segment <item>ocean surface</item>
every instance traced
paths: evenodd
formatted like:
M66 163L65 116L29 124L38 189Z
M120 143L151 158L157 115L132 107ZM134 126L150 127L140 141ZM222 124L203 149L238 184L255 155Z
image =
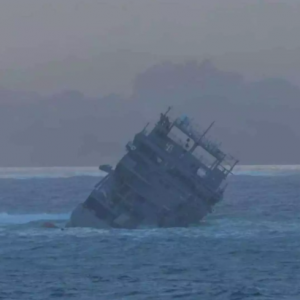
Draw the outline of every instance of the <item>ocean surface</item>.
M223 202L218 205L210 216L198 226L190 228L121 230L70 229L46 228L42 225L49 220L58 226L63 227L73 208L80 202L84 201L101 176L97 168L40 168L30 169L12 168L0 169L0 299L8 300L13 299L106 299L201 299L205 300L216 299L248 300L255 299L300 300L300 166L240 166L230 178L230 183Z

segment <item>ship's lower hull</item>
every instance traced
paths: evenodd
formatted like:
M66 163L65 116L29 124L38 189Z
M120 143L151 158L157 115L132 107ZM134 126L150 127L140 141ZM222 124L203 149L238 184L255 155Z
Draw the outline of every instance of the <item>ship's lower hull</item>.
M66 227L87 227L100 229L119 228L133 229L147 226L154 227L185 227L197 223L211 212L211 206L204 205L204 201L196 208L191 205L187 211L186 209L184 215L180 210L172 211L157 209L157 211L148 209L143 211L140 215L135 211L119 205L112 205L109 193L105 185L99 189L95 188L91 194L85 202L77 206L72 213L69 221L66 225ZM107 183L112 179L108 178Z
M79 204L74 210L71 215L70 219L66 225L66 227L85 227L101 229L106 229L110 228L106 221L101 219L97 217L94 211L89 209L84 206L84 204Z
M85 204L79 204L74 210L71 215L70 220L67 222L66 227L73 227L90 228L101 229L120 228L131 229L135 228L154 227L187 227L196 223L200 222L209 212L203 212L201 217L197 221L189 223L190 222L183 222L177 221L172 222L164 220L165 219L157 215L157 218L150 220L146 222L142 222L136 226L132 227L120 224L117 225L107 222L107 220L97 217L95 211L89 209L83 206Z

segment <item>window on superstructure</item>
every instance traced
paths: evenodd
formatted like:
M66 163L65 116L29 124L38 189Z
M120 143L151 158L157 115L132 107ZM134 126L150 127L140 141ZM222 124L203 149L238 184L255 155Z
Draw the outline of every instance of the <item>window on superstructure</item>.
M156 161L159 165L160 164L164 161L159 157L157 155L156 160Z
M169 133L168 136L170 139L182 147L186 150L189 151L194 144L194 143L189 137L189 136L184 133L179 129L177 127L173 127Z
M166 143L165 150L170 153L171 151L172 153L172 151L174 147L175 146L171 143Z
M206 170L202 168L199 168L197 171L197 175L201 177L204 177L206 174Z

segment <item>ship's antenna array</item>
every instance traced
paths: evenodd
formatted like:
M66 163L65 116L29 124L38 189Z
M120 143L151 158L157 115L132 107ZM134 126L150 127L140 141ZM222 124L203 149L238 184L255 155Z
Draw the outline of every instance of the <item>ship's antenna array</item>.
M142 132L145 132L150 123L151 122L148 122L143 129Z
M168 116L167 115L170 111L172 108L172 106L169 106L167 110L164 115L164 116Z

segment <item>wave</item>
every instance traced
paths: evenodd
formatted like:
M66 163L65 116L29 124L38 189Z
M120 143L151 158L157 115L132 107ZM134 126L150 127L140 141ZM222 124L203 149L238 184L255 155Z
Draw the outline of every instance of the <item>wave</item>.
M32 222L43 221L61 221L68 220L70 216L70 213L50 214L46 213L34 214L9 214L5 212L1 212L3 213L0 213L0 225L13 225L24 224Z
M234 169L233 174L239 176L245 175L250 176L286 176L300 174L300 165L242 165L238 166Z
M102 177L106 174L101 171L96 167L41 167L37 168L0 168L0 179L36 179L59 178L66 178L82 176L97 177ZM276 176L289 175L300 174L300 165L238 165L234 170L233 174L239 176L245 175L250 176Z
M66 178L80 176L102 177L106 174L102 171L101 171L96 167L42 167L36 168L0 168L0 179L18 179L51 178Z

